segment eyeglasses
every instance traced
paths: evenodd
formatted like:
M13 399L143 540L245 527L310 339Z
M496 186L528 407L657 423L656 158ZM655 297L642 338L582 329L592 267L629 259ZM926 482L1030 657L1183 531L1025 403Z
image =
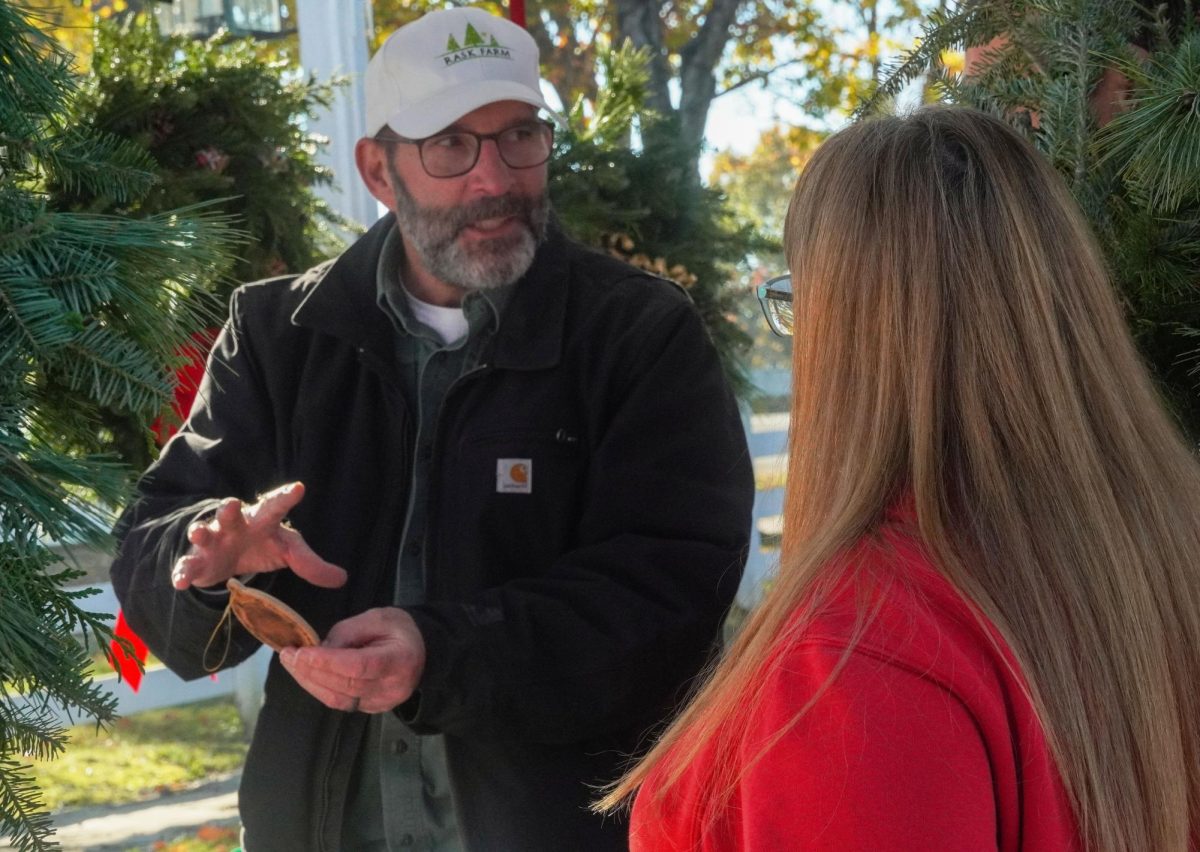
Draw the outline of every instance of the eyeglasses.
M789 273L771 278L757 288L757 295L770 328L778 336L789 336L793 334L794 319L792 285Z
M491 140L495 142L501 160L509 167L515 169L532 168L543 164L549 159L553 145L553 126L547 121L537 120L520 124L495 133L481 134L468 131L457 131L438 134L420 139L410 139L394 135L375 136L377 141L394 143L413 144L417 146L422 165L429 176L436 178L451 178L466 174L476 166L484 140Z

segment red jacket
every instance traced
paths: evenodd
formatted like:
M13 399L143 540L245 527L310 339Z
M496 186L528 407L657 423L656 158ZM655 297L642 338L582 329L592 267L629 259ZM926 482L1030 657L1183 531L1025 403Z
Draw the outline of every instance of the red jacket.
M632 850L872 850L1013 850L1070 850L1083 848L1074 816L1041 726L1023 692L1015 661L998 634L932 566L897 512L881 533L886 546L866 548L868 591L881 608L834 681L800 722L746 772L714 826L703 832L695 799L711 768L711 750L692 764L658 809L651 800L658 787L653 773L635 801L631 827ZM841 659L854 623L855 592L848 587L805 633L803 639L782 649L779 666L767 672L764 698L749 713L736 759L743 769L766 741L810 699Z

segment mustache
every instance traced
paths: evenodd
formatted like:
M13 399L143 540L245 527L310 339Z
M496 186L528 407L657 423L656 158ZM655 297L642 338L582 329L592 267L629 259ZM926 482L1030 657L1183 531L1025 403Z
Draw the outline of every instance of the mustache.
M496 218L513 217L518 218L532 230L535 230L534 214L539 202L538 198L509 193L501 196L483 198L445 212L448 229L456 236L463 230L479 221Z

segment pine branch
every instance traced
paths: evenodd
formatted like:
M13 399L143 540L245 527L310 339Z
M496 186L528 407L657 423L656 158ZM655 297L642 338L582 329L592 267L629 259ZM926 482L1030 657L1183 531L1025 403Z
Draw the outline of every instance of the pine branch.
M66 709L77 708L105 723L115 716L116 698L86 676L89 660L85 646L73 637L81 633L87 642L111 637L110 615L89 612L78 607L81 595L62 586L80 575L69 568L50 574L46 565L61 565L63 559L29 536L28 529L18 531L18 541L0 546L0 565L6 574L0 584L6 617L0 621L0 647L3 651L3 695L8 700L10 687L24 694L26 712L18 714L17 719L37 720L52 699ZM52 727L44 732L48 743L54 739Z
M53 540L104 542L107 538L112 519L101 511L95 498L114 506L125 490L124 471L110 458L71 458L51 449L34 445L24 431L0 430L0 532L3 542L17 541L15 532L32 523ZM84 486L95 496L90 500L80 494Z
M570 115L570 125L580 140L589 140L601 145L627 140L633 121L641 114L649 79L648 63L649 53L647 48L636 48L628 42L615 50L600 50L596 58L607 84L598 92L590 120L585 117L582 99L575 104Z
M216 212L223 199L216 200L141 219L94 214L68 213L52 214L53 230L46 233L47 248L58 253L83 243L95 254L113 259L116 265L111 281L113 300L119 302L131 323L147 329L159 329L161 345L150 339L143 340L164 362L185 332L221 324L224 310L211 294L212 281L229 268L234 249L242 245L246 235L234 227L235 217Z
M44 802L29 767L4 756L0 761L0 832L10 838L17 852L46 852L62 848L50 838L53 830L49 813L44 810ZM6 750L0 750L0 754L5 754Z
M50 221L47 217L44 200L30 193L18 191L13 185L0 182L0 256L19 251L31 241L48 231L50 227Z
M869 97L865 99L853 115L854 120L879 112L883 103L894 100L908 84L928 74L940 65L940 57L943 52L968 44L986 43L1000 33L989 24L984 5L979 3L963 3L955 12L933 11L922 26L922 34L914 48L883 69L880 83Z
M32 121L34 116L49 122L62 115L73 90L70 69L71 58L60 45L27 19L27 12L7 7L0 16L0 127L7 129L23 126L21 121Z
M28 266L21 265L18 258L0 256L0 339L8 346L18 346L24 351L33 353L41 357L48 357L52 351L65 345L79 332L66 321L62 303L33 276ZM19 338L19 342L12 341L13 336Z
M1122 162L1122 173L1143 195L1151 206L1161 206L1166 213L1173 213L1189 199L1200 198L1200 32L1190 36L1174 49L1156 55L1138 77L1139 86L1131 109L1115 118L1098 136L1096 144L1102 152L1100 162Z
M94 322L87 325L83 332L63 347L63 357L47 365L48 371L63 381L68 388L81 392L102 406L130 412L155 413L173 389L173 378L164 367L147 363L142 348L134 342L119 336L101 324Z
M119 274L119 265L115 258L97 254L71 244L63 245L46 239L30 247L30 254L37 258L38 278L69 313L80 317L94 313L123 295ZM0 276L3 276L3 266L0 262Z
M9 700L7 694L0 703L0 742L5 743L5 751L9 754L18 754L34 760L45 761L55 759L63 753L68 741L66 733L48 708L40 708L27 703L22 704Z
M245 235L235 227L236 216L216 212L224 197L139 219L113 215L74 213L56 213L53 222L54 231L63 238L84 241L98 248L147 253L156 257L174 256L177 268L223 265L228 261L227 251L241 242ZM165 231L168 239L162 239Z
M63 187L69 193L84 191L90 194L105 197L122 204L144 195L157 182L152 158L140 147L109 134L68 132L54 137L51 143L37 148L32 152L45 170L48 180Z

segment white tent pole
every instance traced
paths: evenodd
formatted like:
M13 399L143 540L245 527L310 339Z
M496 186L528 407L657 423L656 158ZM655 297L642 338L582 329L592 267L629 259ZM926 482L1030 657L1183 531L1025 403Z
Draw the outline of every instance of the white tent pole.
M311 130L328 137L331 144L320 154L320 162L332 170L336 186L320 188L320 195L336 212L366 227L379 217L379 206L359 179L354 162L354 145L365 127L365 103L363 77L368 58L368 39L373 27L370 0L298 0L297 11L301 63L307 73L324 80L336 74L351 76L350 83L338 89L331 108L309 118Z

